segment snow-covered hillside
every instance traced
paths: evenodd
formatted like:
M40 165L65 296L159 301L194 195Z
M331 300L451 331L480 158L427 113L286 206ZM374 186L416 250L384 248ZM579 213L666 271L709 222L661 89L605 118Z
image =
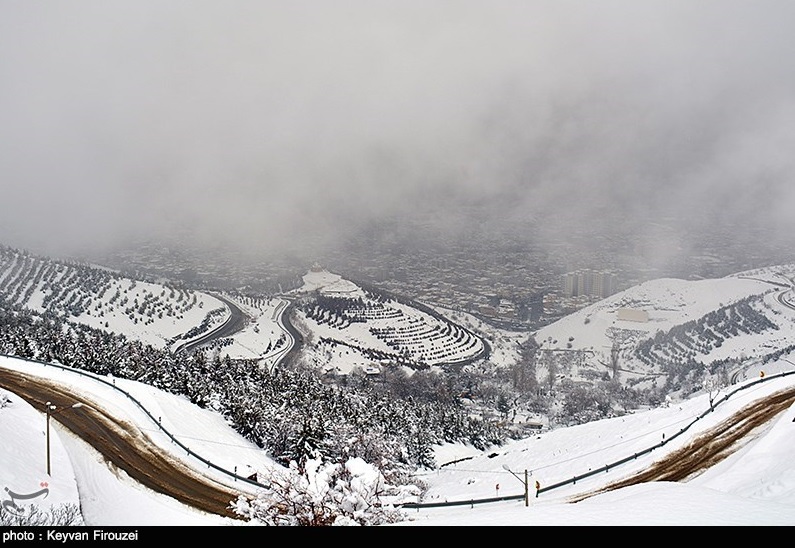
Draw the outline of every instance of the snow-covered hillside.
M539 348L537 371L538 379L554 376L578 379L594 379L613 374L614 370L624 379L634 384L653 384L654 379L670 373L670 367L684 363L704 368L739 367L739 362L752 358L762 363L779 357L782 351L795 344L795 311L789 303L791 289L787 281L795 271L793 264L741 273L723 278L692 281L666 278L645 282L589 306L539 330L534 336Z
M521 499L485 504L460 505L407 511L398 525L405 526L686 525L791 525L795 515L795 476L791 465L793 408L749 436L747 445L705 473L682 482L658 481L612 491L572 505L571 498L629 476L689 442L751 402L792 386L794 376L766 381L737 392L707 415L702 415L709 406L706 393L672 405L538 434L483 451L457 443L435 447L439 469L421 471L419 477L428 485L422 503L452 502L521 495L524 470L533 492L536 480L544 488L637 453L641 456L605 472L589 476L531 498L527 508ZM0 388L0 433L6 442L0 450L0 484L14 493L38 492L46 484L47 494L17 502L46 510L65 503L79 507L86 525L99 526L238 525L227 518L205 514L135 483L127 474L107 465L98 453L55 421L51 423L53 475L45 475L43 448L44 416L22 399ZM225 470L266 473L278 466L266 453L234 431L217 414L188 403L182 398L133 381L118 380L118 389L85 376L9 358L0 358L0 368L25 371L69 384L75 392L143 429L152 441L204 475L228 481L228 476L183 452L152 423L152 415L162 419L159 424L198 455ZM121 393L120 388L141 402L148 415ZM770 371L791 369L790 363L777 363ZM672 442L649 453L666 436ZM233 482L243 490L247 484Z
M223 299L233 301L247 316L241 330L211 343L207 350L222 357L257 360L271 368L293 347L293 338L283 321L284 314L293 307L289 317L304 339L301 361L326 372L346 374L357 368L375 375L384 363L401 364L407 371L476 363L483 367L512 367L528 357L521 353L527 334L501 332L456 311L435 309L355 283L319 267L310 269L303 277L303 286L283 296L214 295L172 283L135 280L104 268L37 257L15 249L0 246L0 295L10 304L124 336L163 349L172 349L224 323L231 313ZM591 382L617 379L626 387L661 390L666 394L686 389L687 394L712 376L723 383L743 377L750 368L776 360L795 349L795 305L792 290L795 265L785 265L738 273L724 278L692 281L668 278L645 282L584 308L532 334L536 347L532 363L539 386L552 386L563 379Z
M405 362L413 367L463 362L484 355L487 347L481 337L432 310L423 311L404 303L374 295L333 273L312 269L304 277L304 285L289 297L222 295L242 310L246 317L242 330L210 343L204 348L212 353L236 359L255 359L272 368L295 343L282 321L291 300L304 300L319 296L352 305L341 317L332 318L336 311L313 309L316 315L300 313L310 309L299 307L296 321L305 331L309 361L346 374L355 366L374 367L383 359ZM143 342L157 348L173 350L224 323L231 314L223 300L211 294L166 281L153 282L133 279L103 267L54 260L7 247L0 247L0 294L9 304L26 308L36 313L53 314L66 320Z
M314 356L310 360L323 365L326 370L347 373L352 367L375 368L382 362L399 363L413 369L421 369L433 366L470 362L486 355L487 347L483 339L469 330L427 307L423 310L414 305L399 301L392 297L366 289L325 270L313 269L304 276L304 286L293 291L300 303L298 307L298 322L313 347Z
M212 324L223 321L228 314L226 306L218 299L206 293L186 289L167 283L154 283L131 279L109 270L81 264L60 262L31 255L8 248L0 247L0 294L12 304L25 307L40 313L48 312L91 327L123 335L162 348L203 323Z

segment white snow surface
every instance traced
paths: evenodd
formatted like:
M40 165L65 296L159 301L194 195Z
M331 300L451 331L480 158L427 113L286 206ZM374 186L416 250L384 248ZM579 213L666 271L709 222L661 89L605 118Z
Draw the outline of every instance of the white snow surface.
M709 406L707 393L697 393L685 399L669 400L660 407L571 427L551 429L483 452L459 443L435 448L438 469L424 472L421 477L429 489L422 502L464 502L499 496L522 495L526 470L531 494L527 508L521 498L498 502L405 510L405 519L396 526L457 525L795 525L795 435L795 409L789 409L747 438L747 442L727 459L703 473L680 483L658 482L619 489L572 504L571 497L611 483L645 467L749 403L795 384L795 375L777 376L795 370L790 354L774 362L747 368L736 384L720 389L718 400L732 392L732 396L703 418L695 421ZM79 503L88 525L233 525L228 519L207 515L143 488L121 472L110 469L97 453L54 422L51 476L46 476L44 448L44 416L14 394L1 390L12 402L0 409L0 434L4 442L0 455L0 486L16 493L32 493L47 486L48 496L35 499L35 504ZM0 358L0 366L48 376L71 385L75 391L135 423L166 449L175 449L151 416L196 453L225 469L240 472L264 472L276 464L265 454L231 429L220 416L192 405L187 400L136 382L87 375L12 358ZM769 270L755 273L755 280L739 276L710 281L657 280L608 299L542 330L550 336L561 338L577 326L575 342L593 345L607 340L602 332L612 324L617 306L648 306L655 327L688 320L748 295L765 294L779 277ZM609 470L534 496L532 485L551 486L638 454L666 439L666 445ZM793 312L774 298L780 328L764 344L779 345L791 338ZM491 332L492 341L501 341L501 351L493 353L494 366L505 365L516 357L514 350L519 340L515 334ZM258 303L260 332L267 331L281 302L275 299L268 304ZM351 287L320 272L307 277L309 287ZM739 337L732 352L753 354L760 340ZM114 388L122 388L145 405L150 417ZM193 466L207 474L225 475L194 459ZM457 313L473 329L483 327ZM255 331L248 330L248 345L254 345ZM192 458L175 450L175 455L190 462Z

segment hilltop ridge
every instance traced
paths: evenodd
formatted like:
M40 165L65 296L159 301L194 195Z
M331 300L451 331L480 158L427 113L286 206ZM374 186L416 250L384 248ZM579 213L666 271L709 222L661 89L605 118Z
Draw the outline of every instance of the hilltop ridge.
M665 385L667 391L691 391L707 379L721 377L726 383L732 375L743 374L748 368L774 360L795 349L795 309L791 306L792 285L786 282L795 272L794 265L782 265L714 279L690 280L663 278L644 282L582 309L536 332L538 377L562 376L579 379L619 378L623 385L638 388L646 388Z

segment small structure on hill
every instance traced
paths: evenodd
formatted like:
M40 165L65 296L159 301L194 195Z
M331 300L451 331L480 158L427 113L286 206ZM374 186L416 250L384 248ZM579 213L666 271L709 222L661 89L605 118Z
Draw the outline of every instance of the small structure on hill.
M639 309L621 308L616 311L616 315L617 319L621 320L645 323L649 321L649 315L647 311Z

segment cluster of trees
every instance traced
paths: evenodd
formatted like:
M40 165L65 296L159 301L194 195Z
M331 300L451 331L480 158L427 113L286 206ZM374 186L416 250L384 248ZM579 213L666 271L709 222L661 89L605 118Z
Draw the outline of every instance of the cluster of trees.
M284 470L274 470L263 479L269 488L260 492L257 498L251 499L241 496L232 507L239 515L263 525L318 526L362 525L377 525L399 521L405 518L401 511L389 504L384 504L384 500L401 492L399 488L389 485L378 471L361 459L353 458L344 463L333 463L311 460L301 470L294 463Z
M303 304L300 308L306 316L320 324L328 324L335 328L342 329L346 328L355 322L362 322L365 320L359 317L354 311L360 307L365 307L361 298L355 299L341 297L332 297L318 294L314 299ZM353 313L349 312L353 309Z
M720 347L727 339L743 334L756 334L780 328L758 309L762 296L752 296L713 311L697 320L693 320L673 327L668 332L658 331L655 336L640 342L636 347L635 356L646 364L664 370L668 375L668 383L671 389L678 389L692 372L714 364L704 362L705 357L713 350Z
M175 354L125 337L71 322L52 314L37 314L0 300L0 353L66 365L100 374L141 381L168 392L185 395L195 404L222 413L239 433L269 452L277 460L285 464L319 458L332 462L343 462L352 457L359 457L376 465L385 475L407 477L417 467L434 467L432 445L445 442L464 442L483 448L506 441L507 431L491 422L472 417L456 397L434 401L423 398L397 398L370 382L330 385L324 382L316 371L308 368L271 371L259 367L255 360L232 360L227 357L208 358L205 353Z
M35 305L36 309L76 319L84 314L102 317L115 313L123 314L135 323L142 322L149 324L166 316L179 318L198 303L196 294L183 289L165 285L158 296L144 287L137 287L137 281L128 279L115 272L77 263L58 261L35 256L25 252L0 245L0 291L6 300L19 306L28 306L37 290L42 295L40 304Z
M36 504L16 504L0 506L0 527L29 527L60 526L64 527L85 525L79 506L72 503L62 503L46 508Z
M190 330L179 338L185 340L190 340L200 335L209 331L211 327L221 319L225 313L226 309L222 306L207 313L201 323Z
M562 381L560 391L562 396L560 407L554 418L559 423L565 425L580 424L619 415L636 408L642 404L658 404L661 400L652 392L643 392L621 385L616 379L598 381L594 383L574 383L568 380Z
M389 350L381 351L386 358L403 363L414 369L424 369L431 365L454 364L463 365L487 357L489 350L488 345L480 337L425 306L395 299L388 295L369 288L364 291L365 297L345 297L324 295L319 292L303 301L299 307L304 316L320 325L326 324L342 331L354 323L366 324L370 334L384 343ZM395 302L417 309L417 314L406 313L399 307L388 305ZM340 340L340 344L358 345Z
M383 362L388 362L417 370L428 369L427 364L420 364L413 361L403 354L388 352L364 346L354 343L321 336L318 344L327 346L331 349L335 349L339 346L347 347L353 350L376 363Z

